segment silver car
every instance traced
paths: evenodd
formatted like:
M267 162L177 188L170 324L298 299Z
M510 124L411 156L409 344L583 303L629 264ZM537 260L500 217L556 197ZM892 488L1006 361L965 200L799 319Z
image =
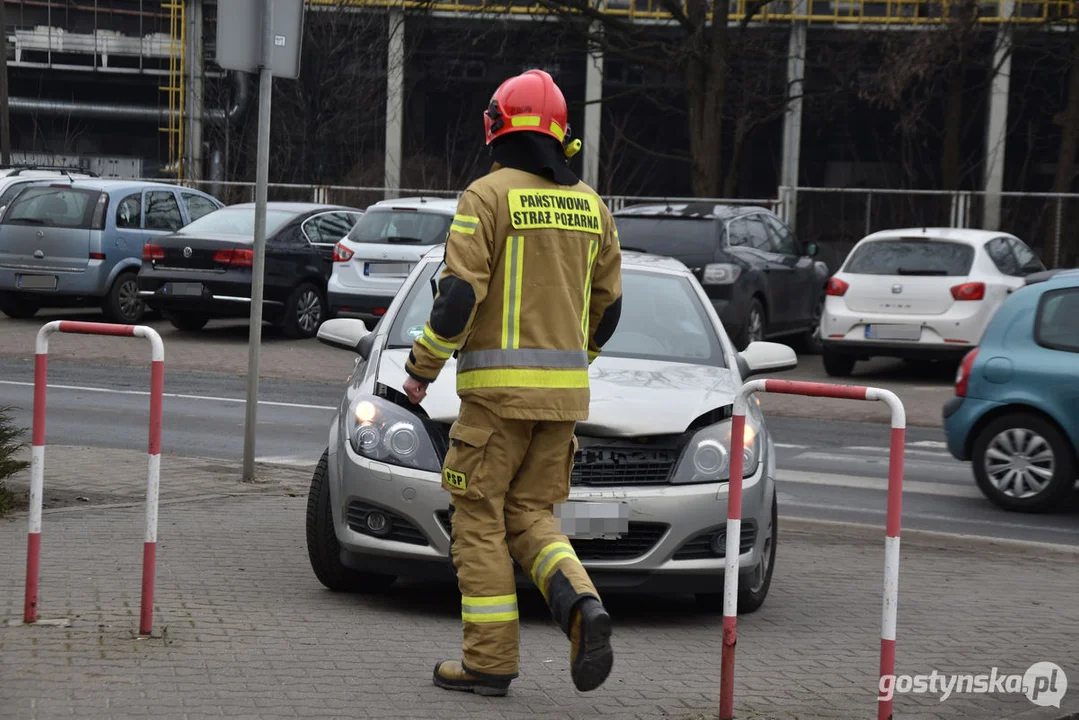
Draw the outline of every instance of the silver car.
M600 590L695 594L705 607L720 610L723 585L731 414L735 393L748 375L794 368L797 359L790 347L760 341L737 354L705 292L685 265L669 258L626 252L623 258L623 311L618 329L590 369L591 403L589 419L577 424L579 447L572 475L570 501L609 504L600 514L628 518L617 538L588 528L569 539ZM400 576L453 579L450 551L449 494L440 487L440 468L448 443L448 431L459 411L452 357L420 406L412 406L401 392L409 349L429 316L444 249L440 246L421 259L373 333L360 320L341 318L325 322L317 335L322 342L359 354L349 385L330 429L328 447L313 476L308 502L307 543L313 570L324 586L336 591L369 591L386 588ZM750 613L763 603L769 587L776 548L775 462L773 444L758 405L752 403L747 420L739 608ZM529 583L518 567L518 582Z

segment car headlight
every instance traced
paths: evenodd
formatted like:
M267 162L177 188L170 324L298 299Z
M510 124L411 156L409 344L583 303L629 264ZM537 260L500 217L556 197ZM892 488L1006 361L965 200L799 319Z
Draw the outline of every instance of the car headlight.
M346 422L350 442L355 452L367 458L401 466L434 472L441 471L441 464L430 437L420 419L408 411L378 397L360 395L351 404Z
M701 483L725 481L729 480L732 420L726 420L700 429L685 447L670 481L675 484ZM760 460L761 440L759 426L752 418L747 417L745 425L744 446L742 450L744 463L743 477L751 477L757 470Z

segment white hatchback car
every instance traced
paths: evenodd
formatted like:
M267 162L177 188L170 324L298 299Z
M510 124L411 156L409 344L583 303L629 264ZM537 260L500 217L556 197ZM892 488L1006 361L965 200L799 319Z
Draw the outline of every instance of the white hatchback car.
M1017 237L1006 233L968 229L924 228L887 230L871 234L857 243L837 273L829 281L820 325L825 372L833 376L849 376L857 362L881 355L908 359L959 359L978 343L995 310L1011 292L1023 286L1026 275L1046 269L1031 249Z
M326 291L331 317L341 315L362 317L370 327L384 315L404 281L419 261L430 249L445 243L457 204L455 199L416 197L382 201L368 207L361 219L335 247L333 269Z

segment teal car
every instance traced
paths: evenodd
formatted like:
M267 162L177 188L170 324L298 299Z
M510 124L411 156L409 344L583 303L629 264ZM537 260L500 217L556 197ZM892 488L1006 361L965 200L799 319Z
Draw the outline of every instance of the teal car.
M1048 512L1060 508L1075 490L1079 463L1079 269L1042 272L1032 276L1002 304L990 322L978 348L971 350L963 359L957 372L955 396L943 406L944 424L949 452L960 461L971 461L977 485L990 501L1005 509L1020 512Z

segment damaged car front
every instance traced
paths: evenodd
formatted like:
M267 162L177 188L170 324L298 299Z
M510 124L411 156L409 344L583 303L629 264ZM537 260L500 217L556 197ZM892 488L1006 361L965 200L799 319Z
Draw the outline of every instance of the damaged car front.
M577 447L568 504L556 509L578 555L600 591L694 594L708 608L721 608L724 569L732 403L737 389L748 375L792 368L797 360L790 347L760 342L737 354L702 289L685 265L671 259L626 252L623 259L623 313L618 329L590 369L590 418L577 424ZM310 488L306 540L317 579L333 590L364 591L387 587L398 577L451 579L449 494L441 488L441 464L448 446L448 432L459 411L453 358L418 407L409 403L400 390L406 377L404 367L413 339L421 333L433 301L432 283L441 267L442 249L435 249L415 269L373 333L357 320L339 319L326 322L318 334L322 342L357 353L356 364ZM757 610L767 594L776 550L776 494L773 444L758 405L752 403L746 422L739 592L740 612ZM595 522L581 521L594 510Z

